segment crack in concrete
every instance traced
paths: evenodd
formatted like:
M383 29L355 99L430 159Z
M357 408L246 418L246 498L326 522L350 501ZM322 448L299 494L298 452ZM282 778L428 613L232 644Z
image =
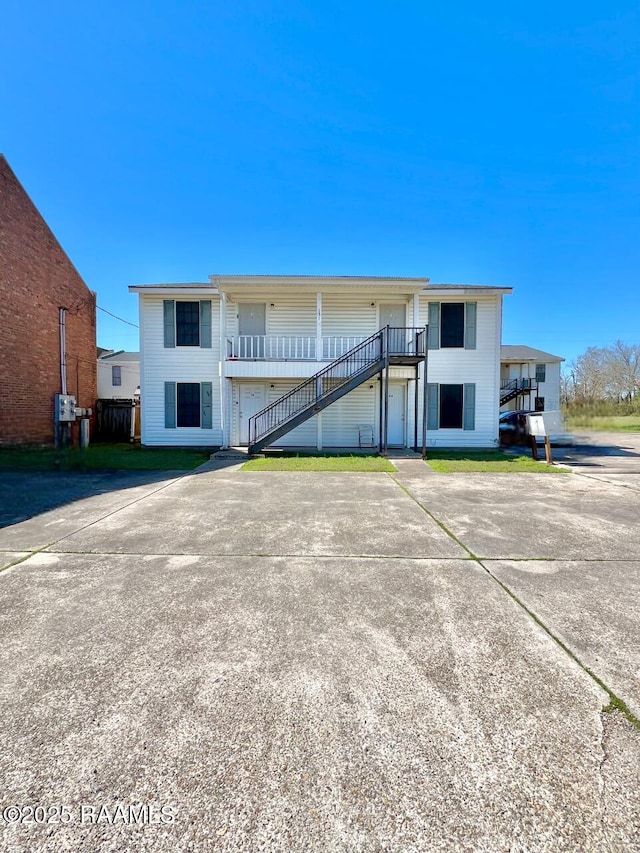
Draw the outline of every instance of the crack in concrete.
M604 766L609 757L607 750L606 742L607 732L606 733L605 716L607 710L603 707L598 716L600 727L600 737L599 744L601 751L601 758L598 764L598 780L600 800L600 808L601 822L604 839L607 846L608 850L612 851L606 824L607 806L607 799L606 780L604 772Z
M622 713L626 718L636 729L640 730L640 721L632 712L623 700L619 697L553 632L535 612L531 609L513 592L509 586L493 574L483 559L474 554L449 528L421 503L417 499L405 486L397 481L396 477L391 477L404 492L415 502L419 505L428 516L434 520L451 539L464 548L474 562L483 569L486 573L564 652L576 664L609 696L609 703L603 710L603 714L616 710Z

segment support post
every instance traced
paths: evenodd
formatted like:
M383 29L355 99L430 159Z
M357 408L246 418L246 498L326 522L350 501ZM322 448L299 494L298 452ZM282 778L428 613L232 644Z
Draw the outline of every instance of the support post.
M323 295L321 291L316 292L316 342L315 347L316 351L315 355L316 361L322 360L324 356L322 349L322 322L323 300Z
M383 454L383 370L381 370L378 376L379 390L379 453Z
M418 400L419 367L419 363L418 362L415 367L414 388L414 437L413 448L414 452L417 452L418 444L418 415L419 411Z
M428 378L427 374L428 360L428 324L425 327L425 350L423 366L423 389L422 412L422 460L426 459L427 418L427 398Z
M385 357L384 384L384 444L383 455L387 457L388 451L388 427L389 405L389 375L390 355L389 350L390 328L388 324L385 329L384 336L385 341L384 348Z
M224 450L229 446L230 440L230 429L231 425L227 423L226 388L226 383L225 379L226 373L227 343L226 330L227 308L227 297L225 292L220 294L219 311L220 343L220 355L218 367L221 437L221 446Z

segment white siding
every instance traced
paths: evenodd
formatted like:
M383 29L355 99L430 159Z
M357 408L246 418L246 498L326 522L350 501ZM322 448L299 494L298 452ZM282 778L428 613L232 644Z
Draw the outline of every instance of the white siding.
M277 292L269 296L248 297L241 301L266 304L266 335L305 336L316 336L316 297L315 293ZM227 302L227 336L239 335L238 316L238 302Z
M560 362L546 363L545 376L545 382L539 384L537 396L544 397L544 407L546 411L554 411L560 409ZM533 375L535 376L535 365Z
M477 349L445 348L428 351L428 382L442 384L476 383L476 393L475 430L452 429L441 429L430 431L427 438L427 447L488 447L497 445L498 431L499 391L497 361L498 356L501 301L501 297L468 297L452 296L445 299L441 298L430 300L423 296L420 300L420 324L428 323L428 301L449 302L477 301ZM422 416L422 380L419 384L419 419ZM410 410L412 431L413 412L411 405Z
M117 359L97 360L97 390L99 399L133 399L135 391L140 384L140 363L135 361L119 361ZM112 385L112 366L121 366L121 386Z
M284 436L272 445L276 447L291 446L309 447L315 448L317 444L317 418L314 416ZM262 385L265 393L265 405L269 405L293 389L302 380L284 381L275 379L271 382L257 383ZM240 434L240 422L239 418L241 381L233 380L231 409L232 413L231 432L233 444L239 444ZM255 386L254 380L251 384Z
M140 295L140 329L142 361L141 374L142 442L147 445L200 446L217 446L221 444L220 393L219 361L220 357L220 337L218 297L212 298L212 348L186 347L164 348L163 297ZM186 382L212 382L212 429L190 428L166 429L164 425L164 385L165 381ZM190 302L198 297L182 297Z
M322 416L322 440L323 448L338 447L358 447L358 425L363 424L374 426L374 436L377 436L376 426L377 422L377 387L379 383L374 378L343 397L335 403L324 410Z
M369 294L364 293L352 294L325 294L323 298L323 335L339 335L369 337L381 328L380 306L386 304L402 304L406 305L405 322L407 326L413 326L413 300L400 293L382 295L378 293Z

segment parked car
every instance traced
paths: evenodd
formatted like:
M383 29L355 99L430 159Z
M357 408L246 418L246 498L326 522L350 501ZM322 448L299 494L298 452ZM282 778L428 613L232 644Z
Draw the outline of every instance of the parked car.
M526 416L530 413L530 410L515 410L501 413L499 417L499 434L500 444L510 445L527 442L528 438L527 420Z

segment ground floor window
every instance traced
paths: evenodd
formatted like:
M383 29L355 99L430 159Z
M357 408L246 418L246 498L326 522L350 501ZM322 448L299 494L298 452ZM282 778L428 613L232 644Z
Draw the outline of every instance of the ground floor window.
M201 410L200 403L200 383L177 383L176 416L176 423L177 427L199 427Z
M535 397L535 411L544 411L545 403L545 398L543 397Z
M439 428L448 428L461 429L463 425L463 384L440 384L440 405Z
M427 430L452 429L475 430L476 388L476 383L428 383L427 392Z

